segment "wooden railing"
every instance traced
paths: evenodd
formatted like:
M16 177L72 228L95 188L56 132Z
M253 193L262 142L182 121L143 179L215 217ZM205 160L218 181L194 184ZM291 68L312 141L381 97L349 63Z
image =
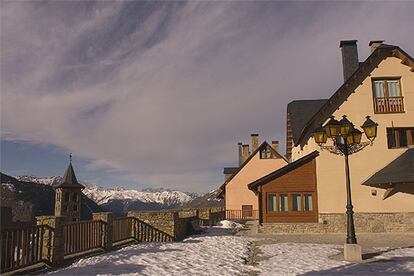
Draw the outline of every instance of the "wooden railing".
M1 263L1 272L5 272L14 270L35 264L41 262L49 260L50 254L50 240L48 240L52 235L53 229L45 225L39 226L32 226L16 229L2 229L0 243L1 257L0 255Z
M43 216L37 217L38 226L26 226L20 225L12 229L1 229L0 244L0 254L1 268L0 273L13 272L21 268L34 269L32 265L36 264L36 269L42 268L37 264L43 262L53 267L60 266L66 260L95 252L98 250L109 251L126 245L128 241L145 242L163 242L179 240L190 234L188 230L192 223L191 219L195 218L196 223L199 223L198 210L195 217L179 218L178 211L171 211L167 218L160 218L148 223L135 216L113 219L112 213L105 212L93 214L93 221L67 222L64 217L50 216ZM223 218L223 212L214 212L208 211L203 219L215 221ZM184 230L185 234L180 236Z
M403 96L398 96L400 97L374 97L374 112L377 113L400 113L404 112Z
M174 237L140 220L136 218L133 218L133 233L134 239L135 239L139 242L160 242L173 241Z
M130 217L126 217L124 218L118 218L113 220L113 223L112 240L114 243L132 238L134 238L133 235L132 227L134 222L134 218Z
M252 212L247 212L240 210L226 210L226 219L231 220L257 220L258 218L258 210L252 210Z
M90 250L104 247L104 241L103 237L105 233L104 232L104 227L105 223L101 221L83 221L79 222L73 222L67 223L63 225L64 249L64 256L78 253Z

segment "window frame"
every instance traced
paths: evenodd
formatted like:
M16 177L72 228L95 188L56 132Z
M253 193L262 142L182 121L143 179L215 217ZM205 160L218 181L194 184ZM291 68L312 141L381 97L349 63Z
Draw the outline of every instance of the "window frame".
M388 149L392 149L409 148L409 147L414 145L414 126L412 127L386 127L387 147ZM405 135L406 145L402 146L401 145L401 131L405 131ZM393 140L391 145L390 143L390 136ZM409 136L409 134L410 129L411 130L411 134Z
M372 93L373 109L375 114L403 113L405 113L405 109L403 91L401 79L401 76L393 76L391 77L375 77L371 78L371 87ZM388 81L398 81L399 91L399 96L389 96L389 92ZM374 82L382 81L384 84L384 97L377 97ZM399 104L390 104L390 99L394 99L394 101L398 101L398 97L400 102ZM382 103L377 99L383 99Z
M266 192L266 199L265 203L266 209L266 214L277 214L275 213L282 214L302 214L306 215L307 214L311 215L312 213L317 212L317 207L316 209L317 204L316 199L317 201L316 195L317 195L316 191L291 191L287 192L279 191L277 192ZM288 210L282 211L280 207L281 207L280 202L280 195L287 195L288 205ZM273 194L276 198L276 210L274 211L269 210L269 196ZM300 210L293 210L293 195L300 195ZM311 195L312 203L312 210L305 210L305 195Z

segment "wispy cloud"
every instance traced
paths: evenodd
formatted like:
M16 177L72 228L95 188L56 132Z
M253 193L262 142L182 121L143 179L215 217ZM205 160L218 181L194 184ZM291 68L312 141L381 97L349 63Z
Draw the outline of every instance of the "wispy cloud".
M385 39L390 43L398 44L410 53L414 52L414 38L410 35L414 5L408 2L380 3L230 2L81 1L23 2L1 1L1 62L2 134L4 139L19 139L56 145L67 149L80 156L93 160L88 167L124 171L128 179L135 183L197 191L206 191L219 185L222 180L221 167L237 162L236 143L253 132L259 132L263 138L284 140L286 104L293 99L328 97L340 85L342 75L338 45L340 39L359 39L362 58L368 54L368 41L372 39Z

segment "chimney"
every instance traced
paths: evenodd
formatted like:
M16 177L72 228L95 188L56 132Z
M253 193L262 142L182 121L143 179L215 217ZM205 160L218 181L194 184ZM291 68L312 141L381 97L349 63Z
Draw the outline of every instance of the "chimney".
M279 141L272 141L272 147L277 153L279 149Z
M254 152L259 146L259 138L258 136L260 135L256 134L251 134L251 140L252 152Z
M342 51L342 56L343 72L344 82L358 69L359 65L358 53L357 46L357 40L342 40L344 41L340 41L340 47Z
M386 41L384 40L373 40L375 41L370 41L369 44L371 51L371 53L375 51L376 49L377 48Z
M239 165L240 167L243 162L243 158L242 147L242 142L239 142L238 145L238 149L239 161Z
M249 151L249 146L248 144L246 145L242 145L242 163L244 163L246 161L250 154Z

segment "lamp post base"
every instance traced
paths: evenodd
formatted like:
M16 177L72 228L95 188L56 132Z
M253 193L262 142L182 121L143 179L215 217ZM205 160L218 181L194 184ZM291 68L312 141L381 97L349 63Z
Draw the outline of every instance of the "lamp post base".
M353 262L362 262L362 248L360 245L356 244L344 244L344 258L346 261Z

